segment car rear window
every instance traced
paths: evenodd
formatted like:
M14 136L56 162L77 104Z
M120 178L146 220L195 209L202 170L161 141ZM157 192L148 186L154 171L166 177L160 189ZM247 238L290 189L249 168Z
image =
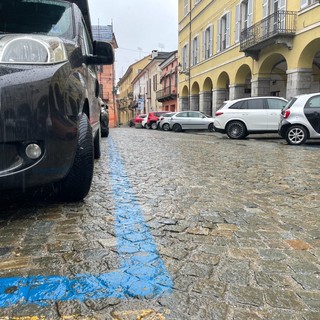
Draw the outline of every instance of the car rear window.
M291 98L282 110L283 111L287 110L288 109L294 104L297 99L298 98L294 97L292 98Z
M283 109L286 104L286 101L280 100L281 99L269 98L271 99L267 99L269 109L281 109L279 110Z

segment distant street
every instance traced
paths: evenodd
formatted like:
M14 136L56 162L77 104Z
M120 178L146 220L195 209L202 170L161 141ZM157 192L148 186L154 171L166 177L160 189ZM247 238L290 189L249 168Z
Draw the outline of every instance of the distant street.
M200 131L180 133L123 127L111 129L109 137L102 139L102 158L95 163L94 185L85 201L78 203L62 203L53 199L40 201L31 199L12 203L0 203L0 320L54 320L58 319L133 320L139 319L152 320L233 320L264 319L285 320L320 320L320 198L319 159L320 141L314 141L298 147L289 146L275 134L261 135L249 135L245 140L230 140L224 135Z

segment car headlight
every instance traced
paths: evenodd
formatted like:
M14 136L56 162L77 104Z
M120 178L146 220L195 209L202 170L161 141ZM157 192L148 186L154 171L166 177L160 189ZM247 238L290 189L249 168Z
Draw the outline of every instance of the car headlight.
M11 35L0 38L0 63L17 64L52 64L61 62L66 60L67 58L65 47L63 43L59 38L37 35L30 35L26 36L18 35Z

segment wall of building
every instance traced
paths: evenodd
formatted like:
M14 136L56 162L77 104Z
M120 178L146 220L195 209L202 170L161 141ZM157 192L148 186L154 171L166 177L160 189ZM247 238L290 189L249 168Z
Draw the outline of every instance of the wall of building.
M224 100L229 99L241 98L246 96L277 95L289 98L295 94L319 91L319 81L320 25L318 19L320 15L320 3L315 3L305 8L300 9L300 1L286 1L286 11L294 11L296 16L295 34L290 44L280 42L263 47L257 57L246 56L244 52L240 52L240 44L236 36L236 7L242 1L231 1L227 2L220 0L202 0L185 16L181 13L184 1L179 0L179 60L183 60L183 47L192 42L195 37L200 38L199 62L189 64L188 73L180 74L179 81L179 88L180 102L186 108L194 110L207 110L212 114L220 107ZM220 18L230 12L230 29L229 46L219 52L218 39L218 22ZM212 53L210 57L205 58L202 50L203 40L203 31L209 28L213 27ZM260 22L263 17L263 0L253 1L253 24ZM192 47L189 46L190 59L192 58Z

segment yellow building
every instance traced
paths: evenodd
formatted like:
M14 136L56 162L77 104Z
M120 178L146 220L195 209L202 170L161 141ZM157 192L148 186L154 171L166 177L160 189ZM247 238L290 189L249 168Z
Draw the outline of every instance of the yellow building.
M179 86L180 106L182 110L198 110L214 115L215 111L220 107L224 100L242 98L248 96L260 96L267 95L280 96L288 98L298 94L316 92L320 90L320 6L319 1L313 0L194 0L179 0L179 57L180 65Z
M137 110L138 102L134 99L132 82L135 77L141 72L150 61L152 55L148 55L135 63L129 66L126 72L123 76L119 81L117 85L119 93L117 100L117 104L119 112L119 123L125 124L137 114Z

